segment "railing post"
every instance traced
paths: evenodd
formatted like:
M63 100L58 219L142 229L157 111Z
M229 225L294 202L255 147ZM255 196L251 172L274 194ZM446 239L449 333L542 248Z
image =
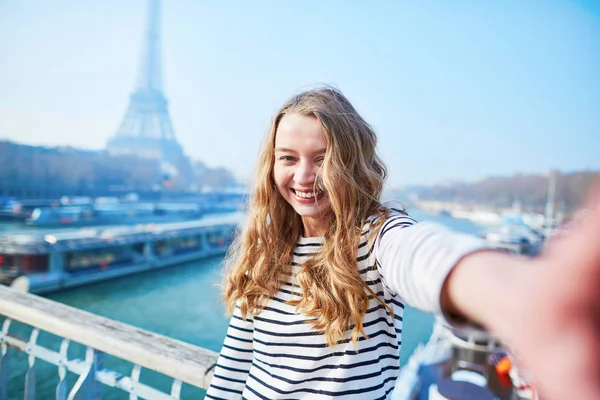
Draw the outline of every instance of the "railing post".
M36 400L36 371L35 364L36 358L33 352L33 348L36 344L37 338L39 334L40 330L35 328L30 335L30 339L27 345L26 351L28 354L28 363L29 367L25 377L25 393L24 400Z
M131 381L136 383L139 382L140 377L142 368L139 364L135 364L132 370L131 375ZM134 393L130 393L129 400L138 400L138 396Z
M104 354L88 346L86 353L86 372L81 375L75 384L68 396L68 400L101 400L102 394L102 386L96 379L96 372L103 368L103 359Z
M60 358L58 367L59 381L57 385L56 394L56 400L66 400L67 396L67 388L66 375L67 371L66 364L68 360L67 358L67 354L70 343L69 339L63 339L61 343L60 350Z
M0 334L0 396L0 400L8 400L8 364L9 358L8 347L5 340L4 340L8 334L11 322L11 319L7 318L3 323L2 330Z
M174 399L180 399L182 386L182 381L175 379L172 384L171 391L171 397Z

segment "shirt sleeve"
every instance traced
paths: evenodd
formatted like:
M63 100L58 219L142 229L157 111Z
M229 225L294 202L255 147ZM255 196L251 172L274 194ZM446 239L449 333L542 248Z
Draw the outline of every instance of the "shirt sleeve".
M394 215L386 219L376 239L376 256L380 273L388 289L408 304L423 311L442 316L441 303L441 289L446 278L454 266L464 257L470 253L491 247L483 240L472 235L455 232L442 225L431 222L416 223L412 218L404 215Z
M241 399L252 363L253 357L253 319L249 317L245 320L242 317L239 308L236 306L232 315L225 340L218 359L210 386L205 397L207 399Z

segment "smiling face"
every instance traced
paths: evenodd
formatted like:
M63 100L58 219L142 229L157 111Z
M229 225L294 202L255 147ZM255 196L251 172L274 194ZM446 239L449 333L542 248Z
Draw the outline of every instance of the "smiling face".
M319 184L318 174L324 160L327 146L325 138L320 124L315 117L291 113L284 115L279 122L275 136L275 141L273 174L276 185L281 195L302 218L305 237L321 236L325 234L331 220L331 207L328 195Z

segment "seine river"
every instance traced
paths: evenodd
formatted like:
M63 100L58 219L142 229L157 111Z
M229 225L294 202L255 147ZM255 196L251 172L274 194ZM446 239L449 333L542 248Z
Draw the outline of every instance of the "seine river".
M218 287L222 272L222 258L214 258L169 268L46 295L50 299L103 316L165 335L219 352L228 325ZM418 343L426 341L432 329L432 317L408 307L405 313L401 363L405 362ZM23 353L12 351L9 375L9 399L24 399L24 374L28 360ZM54 399L58 375L56 367L37 360L36 364L37 380L37 399ZM447 217L427 215L417 212L410 212L418 220L435 220L460 231L476 234L482 229L468 221ZM131 364L107 356L104 366L129 375ZM141 380L156 382L163 388L169 387L170 381L149 371L143 371ZM105 388L102 396L106 399L129 399L128 395L120 390ZM183 397L191 399L202 398L204 392L184 385ZM57 350L59 341L48 334L41 334L40 342L49 344ZM0 232L8 233L23 229L14 224L3 223L0 227ZM69 352L70 358L83 355L82 348L75 348ZM68 382L73 383L77 377L68 375ZM27 327L17 327L16 331L27 332Z

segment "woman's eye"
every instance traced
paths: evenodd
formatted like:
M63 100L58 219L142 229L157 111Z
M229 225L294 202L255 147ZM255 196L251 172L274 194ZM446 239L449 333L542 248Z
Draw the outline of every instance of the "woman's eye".
M316 159L317 164L322 164L324 160L324 157L320 157Z
M279 159L282 161L294 161L294 157L290 156L281 156Z

